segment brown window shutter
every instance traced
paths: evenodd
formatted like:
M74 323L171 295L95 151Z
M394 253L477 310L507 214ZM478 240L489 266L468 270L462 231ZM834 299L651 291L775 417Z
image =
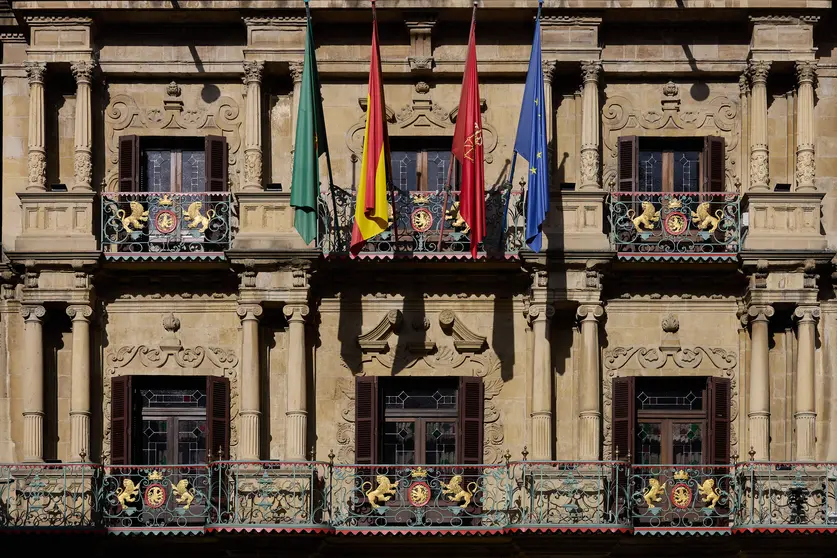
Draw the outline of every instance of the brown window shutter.
M726 465L730 463L731 456L730 443L730 422L731 388L730 378L709 378L708 384L709 422L709 447L708 464Z
M207 450L210 455L210 461L218 458L219 448L221 453L221 459L229 459L230 431L230 387L228 378L209 376L207 380Z
M703 155L704 167L703 171L704 179L704 191L711 192L725 192L725 141L723 137L711 136L706 136L704 143L704 150Z
M206 136L205 141L205 165L206 185L207 191L214 192L222 192L227 191L227 177L228 171L227 148L226 138L222 136Z
M635 411L635 378L631 377L613 378L612 392L612 444L613 458L616 459L618 450L619 459L624 459L629 453L633 461L635 457L634 447L636 418Z
M356 382L355 407L355 463L360 464L373 464L377 463L379 442L378 437L378 410L379 402L377 377L357 377Z
M461 377L460 380L458 397L459 401L459 444L462 464L483 464L483 443L484 391L482 378L476 377Z
M112 378L111 405L111 448L110 463L114 465L125 465L132 464L131 444L133 419L133 397L131 376L119 376Z
M638 190L638 158L639 160L638 140L638 136L622 136L618 138L618 166L617 171L618 177L618 191L623 192L632 192Z
M139 137L135 135L128 135L119 137L118 160L118 179L120 192L139 192L141 188L140 181L140 152Z

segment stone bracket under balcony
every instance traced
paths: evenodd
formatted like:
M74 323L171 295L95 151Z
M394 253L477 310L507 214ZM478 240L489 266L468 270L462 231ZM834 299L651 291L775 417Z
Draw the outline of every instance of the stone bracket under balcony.
M15 241L15 251L26 253L87 253L97 251L97 243L93 231L93 213L95 194L91 192L18 192L18 196L21 202L21 233Z

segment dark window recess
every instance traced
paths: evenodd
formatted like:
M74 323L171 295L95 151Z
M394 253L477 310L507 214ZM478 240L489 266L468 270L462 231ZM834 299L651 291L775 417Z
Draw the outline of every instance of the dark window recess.
M708 136L703 138L656 138L629 136L619 137L617 175L619 192L667 192L680 193L725 192L725 146L723 137Z
M393 138L391 156L391 175L393 186L397 189L405 192L410 191L439 191L445 188L449 176L451 161L454 165L453 172L450 176L451 187L457 189L458 179L458 170L455 159L451 157L451 147L449 139L426 138L420 142L416 139Z
M195 193L227 190L227 145L224 136L208 136L204 138L175 138L122 136L119 141L119 187L121 192L162 192Z

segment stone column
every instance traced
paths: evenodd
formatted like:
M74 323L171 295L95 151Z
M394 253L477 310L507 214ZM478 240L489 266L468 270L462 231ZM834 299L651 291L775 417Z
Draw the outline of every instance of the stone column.
M533 367L532 428L532 442L531 455L533 461L546 461L552 459L552 434L553 416L552 411L553 389L551 374L551 363L549 323L554 314L554 308L551 304L537 303L529 306L528 315L531 324L533 339L533 348L532 363Z
M244 147L244 190L254 191L263 189L262 178L262 105L261 82L264 66L264 61L245 61L244 66L244 80L246 87L245 136Z
M26 71L30 87L29 100L28 129L28 184L26 189L32 191L46 191L46 168L44 98L44 80L47 64L39 62L25 62L24 66Z
M306 460L307 405L307 369L305 327L305 319L309 313L308 306L300 304L293 304L284 306L283 312L289 322L288 359L286 378L286 394L287 400L286 409L286 459L294 461Z
M71 384L71 407L70 411L71 427L71 459L81 458L82 453L90 455L90 387L91 383L90 372L90 338L89 319L92 314L92 308L85 305L80 306L69 306L66 311L68 316L72 319L72 361Z
M820 314L820 308L815 306L807 307L799 306L793 314L799 319L797 334L797 361L795 381L795 412L794 417L796 438L794 448L794 459L798 461L814 461L816 454L816 422L815 387L815 352L816 324Z
M767 94L766 83L771 63L764 61L750 61L751 90L750 105L750 146L751 150L750 161L750 189L756 191L764 191L769 190L768 132L767 127Z
M552 146L554 123L555 115L552 102L553 90L553 79L556 66L556 62L551 60L542 61L542 66L544 81L544 93L543 106L546 110L547 144Z
M46 313L44 306L26 306L21 309L21 313L25 321L24 326L23 355L24 353L23 400L24 432L23 448L24 462L43 462L43 428L44 406L43 330L42 321Z
M305 64L293 62L289 64L290 73L293 80L293 93L291 115L291 138L292 152L295 145L296 133L296 127L298 115L299 99L301 92L301 84L303 75L304 65Z
M92 125L91 92L91 79L95 66L95 61L79 61L71 65L71 70L76 81L77 85L74 138L74 183L71 190L80 191L92 191ZM87 446L84 450L90 450Z
M798 82L798 94L797 101L798 105L796 151L796 179L798 191L812 191L817 190L814 183L815 173L815 160L814 129L815 125L814 116L814 82L816 75L816 62L797 62L796 67Z
M768 325L769 319L774 313L774 309L769 306L751 306L748 311L751 327L750 369L749 388L749 409L748 418L750 434L750 443L758 459L764 461L769 460L769 430L770 408L769 373L769 332Z
M582 62L583 87L582 92L582 118L580 163L581 175L581 190L590 190L601 189L599 176L600 172L600 159L599 155L600 143L600 133L601 113L599 104L599 76L602 64L598 61Z
M601 397L601 380L599 376L600 347L599 342L599 320L604 314L603 308L598 305L583 305L578 308L577 315L581 321L581 358L579 380L580 389L579 398L579 459L583 461L593 461L598 460L601 446L601 411L600 407Z
M240 386L241 398L241 433L238 459L245 461L259 460L260 455L260 381L259 326L258 319L262 312L262 307L257 304L240 305L236 310L242 322L242 341Z

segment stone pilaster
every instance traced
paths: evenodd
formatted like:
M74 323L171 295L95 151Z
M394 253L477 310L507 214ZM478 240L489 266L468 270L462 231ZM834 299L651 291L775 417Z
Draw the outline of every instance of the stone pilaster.
M750 157L749 151L750 149L750 114L749 110L750 102L750 87L746 70L739 78L739 91L741 122L741 139L740 143L741 155L741 161L747 161ZM749 164L742 164L740 169L741 175L741 183L745 189L749 186Z
M245 109L244 174L243 190L255 191L263 189L262 176L262 106L261 83L264 66L264 61L246 61L243 66L244 70L244 81L247 93Z
M598 305L581 305L577 311L577 315L581 322L581 359L579 379L580 392L579 397L579 425L578 438L579 459L583 461L593 461L598 460L601 446L601 383L599 375L600 356L599 331L599 320L604 314L603 308Z
M291 116L291 125L292 151L295 144L296 129L299 107L299 99L301 92L301 88L304 66L304 64L293 62L288 65L293 82L293 92Z
M769 190L769 174L767 112L767 90L766 85L771 63L766 61L751 61L749 70L751 82L750 117L750 189L756 191L764 191Z
M260 397L259 348L259 325L258 320L263 311L261 306L256 304L239 305L236 311L242 322L242 341L240 386L241 394L241 431L238 460L258 460L260 456Z
M90 455L90 418L91 414L90 397L91 376L90 363L90 328L89 320L93 312L91 307L84 305L67 307L66 313L72 320L72 361L71 384L71 407L70 411L71 427L71 445L70 456L71 460L81 459L81 454Z
M289 323L288 354L288 360L286 378L286 394L287 398L286 413L286 433L285 437L286 449L285 458L292 461L301 461L306 459L307 405L307 369L305 327L305 319L309 313L309 307L303 304L292 304L284 306L283 311Z
M43 351L43 327L42 320L46 313L44 306L25 306L20 310L24 320L24 339L23 348L25 359L23 401L24 431L23 449L24 461L34 463L43 462L44 376Z
M552 459L552 445L553 437L552 433L553 417L552 411L553 389L551 374L550 330L549 323L554 314L554 306L544 303L531 304L528 310L528 317L532 328L533 344L532 364L533 368L532 379L532 449L531 458L535 461L546 461Z
M816 323L821 314L818 306L801 306L796 308L794 314L798 321L797 339L798 343L796 373L794 384L795 388L795 411L794 416L795 430L794 459L798 461L813 461L816 456L816 433L815 374L815 353Z
M28 184L26 189L32 191L46 191L46 167L44 97L44 79L46 71L46 64L41 62L25 62L25 68L30 86L29 99L28 130Z
M74 137L74 182L71 190L80 191L92 191L92 129L91 84L92 75L95 68L95 62L87 60L73 63L71 69L77 85Z
M600 61L582 62L582 76L583 80L582 99L582 121L580 162L581 190L590 190L601 189L600 178L600 138L601 112L599 104L599 77L602 67Z
M798 191L812 191L816 190L814 181L816 168L815 163L814 83L816 76L816 62L797 62L796 67L798 82L798 92L797 103L798 107L797 122L796 155L796 182Z
M772 306L750 306L748 313L751 329L751 335L749 393L749 410L748 415L750 443L758 459L764 461L769 460L769 431L770 409L769 372L769 319L774 313Z

